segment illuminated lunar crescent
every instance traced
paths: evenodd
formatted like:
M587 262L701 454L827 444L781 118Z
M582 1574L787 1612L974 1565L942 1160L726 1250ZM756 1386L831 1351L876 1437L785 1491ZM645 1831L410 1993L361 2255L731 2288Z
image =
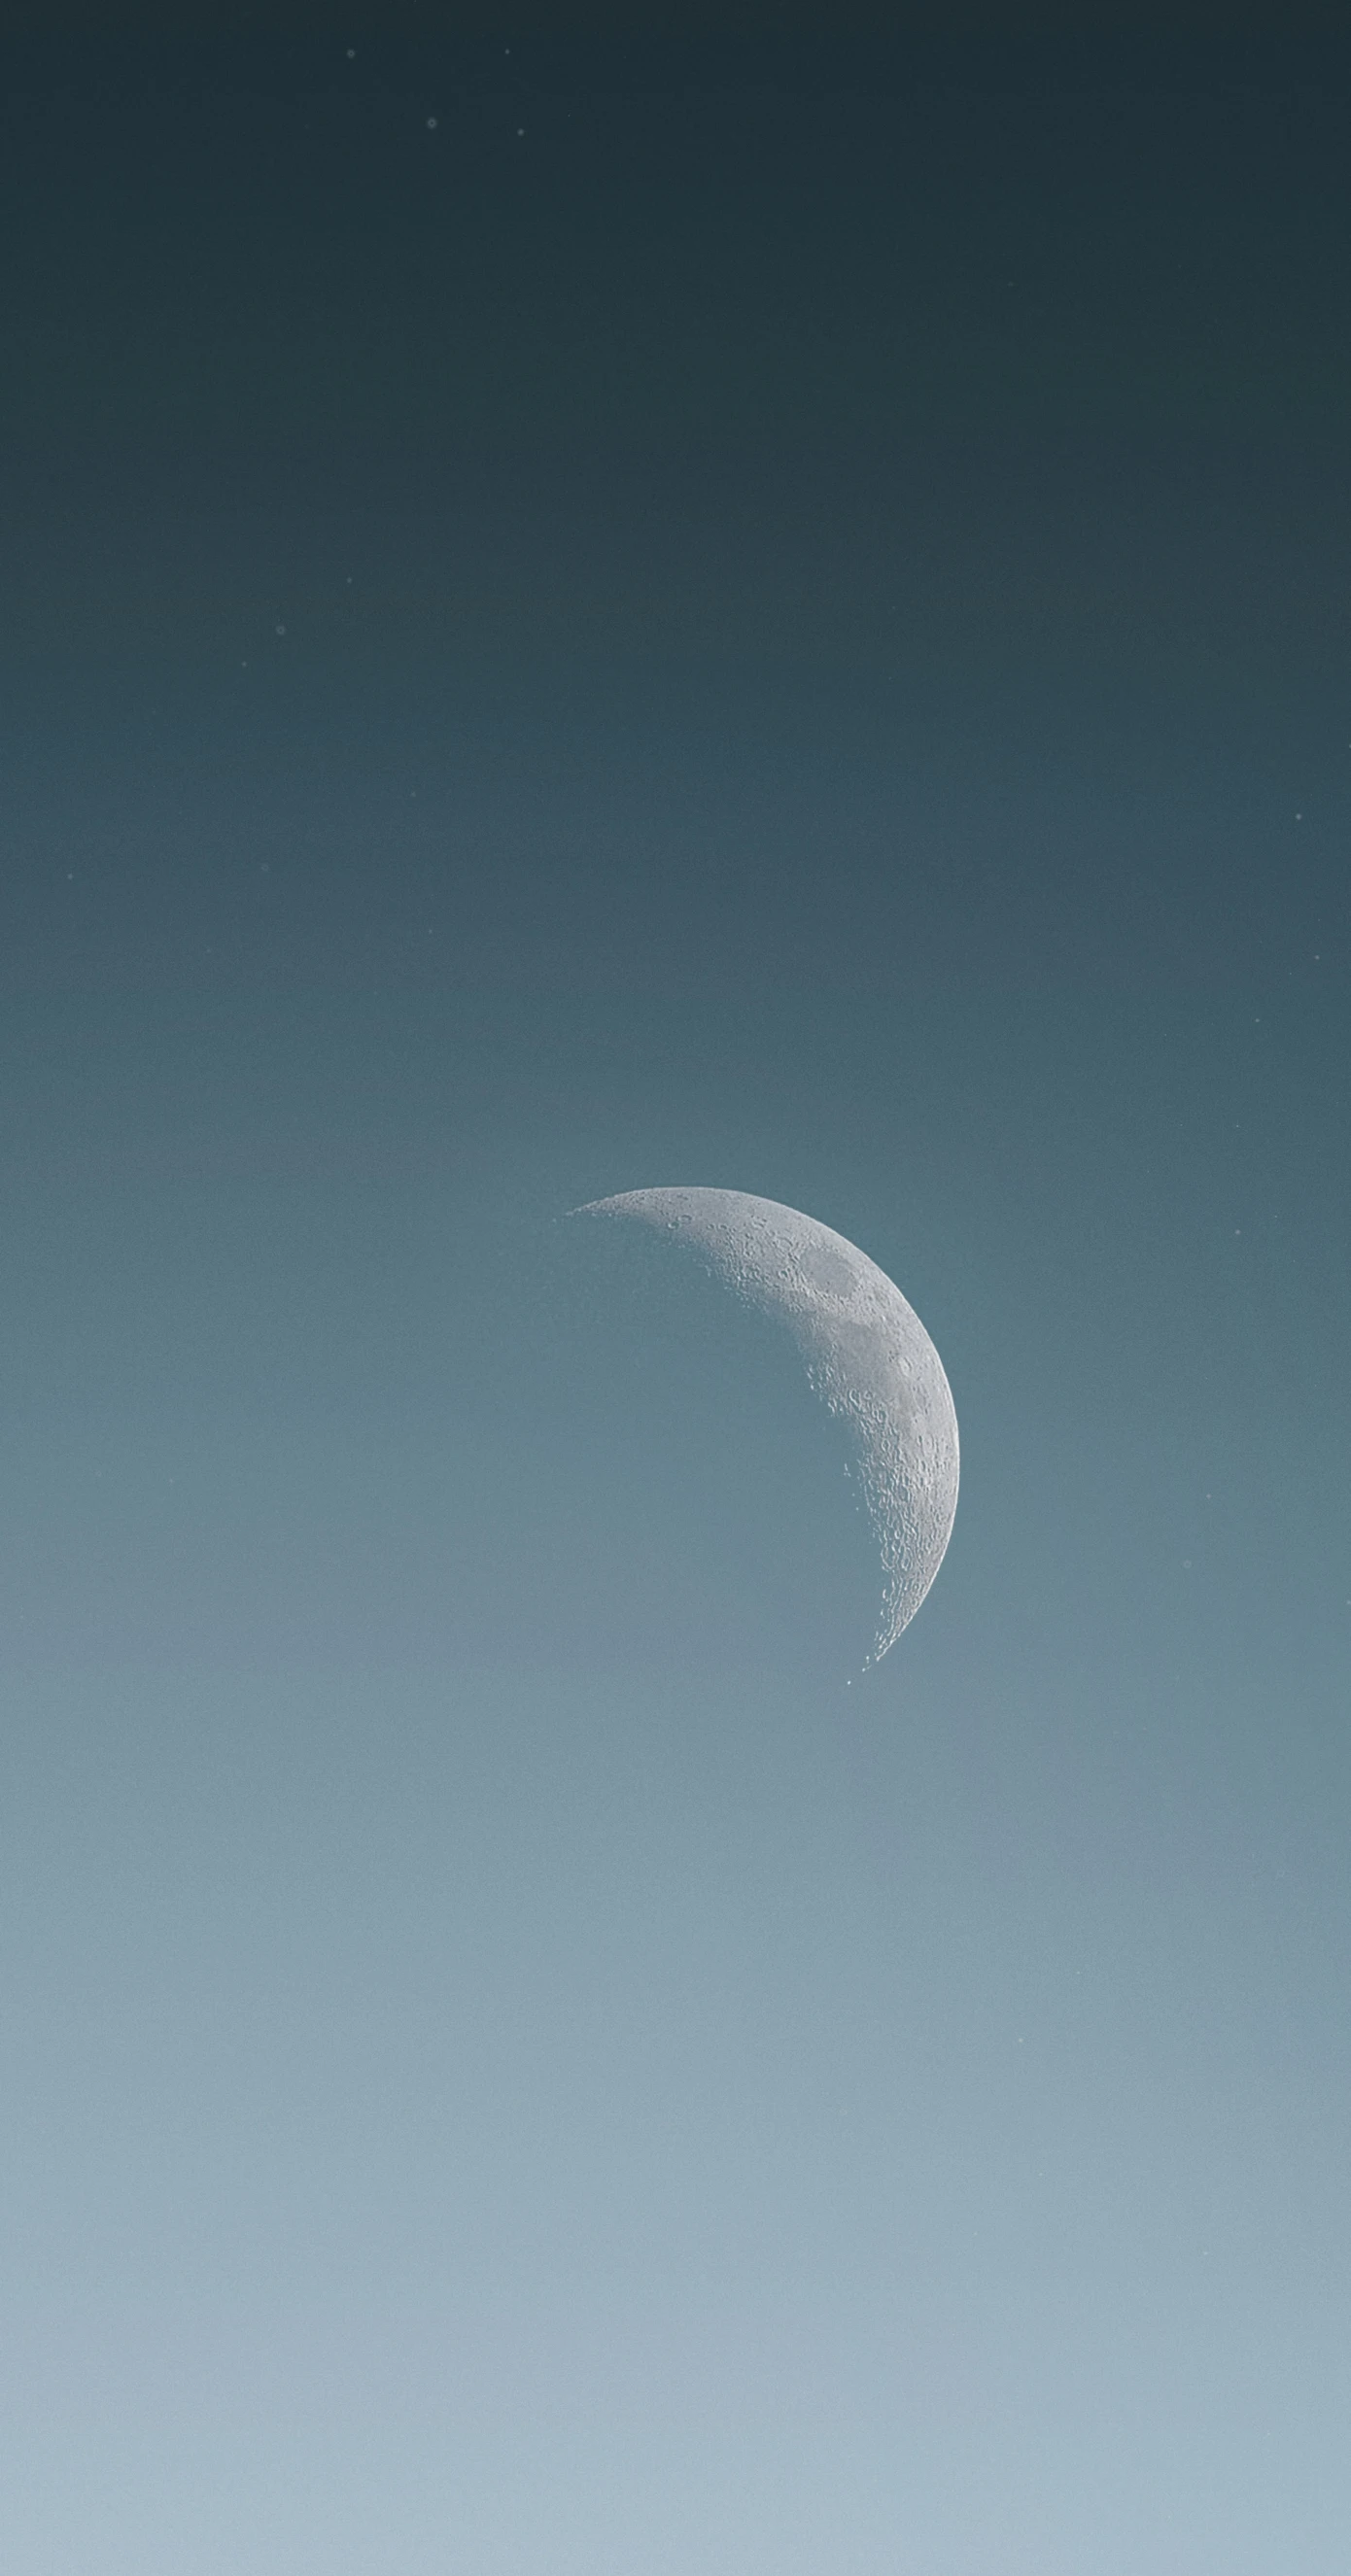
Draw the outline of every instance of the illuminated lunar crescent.
M959 1476L958 1428L951 1390L934 1344L907 1300L881 1269L847 1239L796 1209L759 1197L724 1189L672 1187L634 1191L591 1203L573 1213L636 1221L694 1249L740 1300L785 1324L805 1364L810 1386L846 1428L881 1559L884 1584L872 1665L888 1651L924 1601L945 1553L955 1515Z

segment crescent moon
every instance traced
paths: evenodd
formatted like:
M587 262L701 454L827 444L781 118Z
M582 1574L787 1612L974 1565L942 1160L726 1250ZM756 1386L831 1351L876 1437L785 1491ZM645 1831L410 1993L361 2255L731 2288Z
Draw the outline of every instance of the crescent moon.
M799 1210L758 1196L716 1188L672 1187L633 1191L589 1203L572 1213L641 1223L691 1247L742 1301L786 1325L803 1361L811 1388L846 1428L881 1560L884 1585L877 1632L868 1665L876 1665L913 1618L933 1583L950 1537L958 1496L959 1448L956 1409L938 1352L920 1320L893 1281L852 1242Z

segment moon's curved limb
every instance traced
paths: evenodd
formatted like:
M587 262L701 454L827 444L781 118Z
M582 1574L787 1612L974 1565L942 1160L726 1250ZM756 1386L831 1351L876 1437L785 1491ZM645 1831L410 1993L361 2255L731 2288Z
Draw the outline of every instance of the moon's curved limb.
M884 1591L870 1665L886 1654L925 1599L946 1550L955 1514L959 1479L958 1429L952 1395L937 1351L914 1310L886 1274L845 1237L795 1209L753 1195L720 1189L673 1187L633 1191L590 1203L573 1213L638 1221L692 1247L740 1298L785 1323L804 1361L811 1386L850 1433L860 1480L882 1560Z

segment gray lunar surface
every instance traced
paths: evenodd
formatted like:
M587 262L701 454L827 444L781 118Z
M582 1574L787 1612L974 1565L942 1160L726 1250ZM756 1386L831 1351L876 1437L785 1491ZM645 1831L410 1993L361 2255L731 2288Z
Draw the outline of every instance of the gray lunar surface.
M951 1390L936 1349L918 1316L889 1277L849 1240L792 1207L749 1194L716 1188L669 1187L634 1191L589 1203L576 1214L637 1221L690 1246L740 1299L785 1324L803 1359L811 1387L846 1428L882 1562L884 1589L870 1665L886 1653L919 1609L942 1562L955 1516L959 1476L958 1428Z

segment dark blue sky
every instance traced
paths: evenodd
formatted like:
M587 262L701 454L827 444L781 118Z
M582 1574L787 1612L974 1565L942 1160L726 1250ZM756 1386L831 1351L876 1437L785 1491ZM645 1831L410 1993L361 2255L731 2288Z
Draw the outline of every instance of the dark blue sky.
M1351 1577L1346 1481L1348 825L1351 820L1351 52L1332 39L624 42L370 27L14 47L4 107L0 1161L4 2369L0 2557L115 2576L442 2576L895 2576L1340 2576L1345 2556ZM780 1197L857 1240L911 1297L947 1364L962 1426L964 1487L951 1553L916 1624L860 1687L876 1578L830 1436L779 1354L713 1296L594 1268L553 1220L582 1198L671 1181Z

